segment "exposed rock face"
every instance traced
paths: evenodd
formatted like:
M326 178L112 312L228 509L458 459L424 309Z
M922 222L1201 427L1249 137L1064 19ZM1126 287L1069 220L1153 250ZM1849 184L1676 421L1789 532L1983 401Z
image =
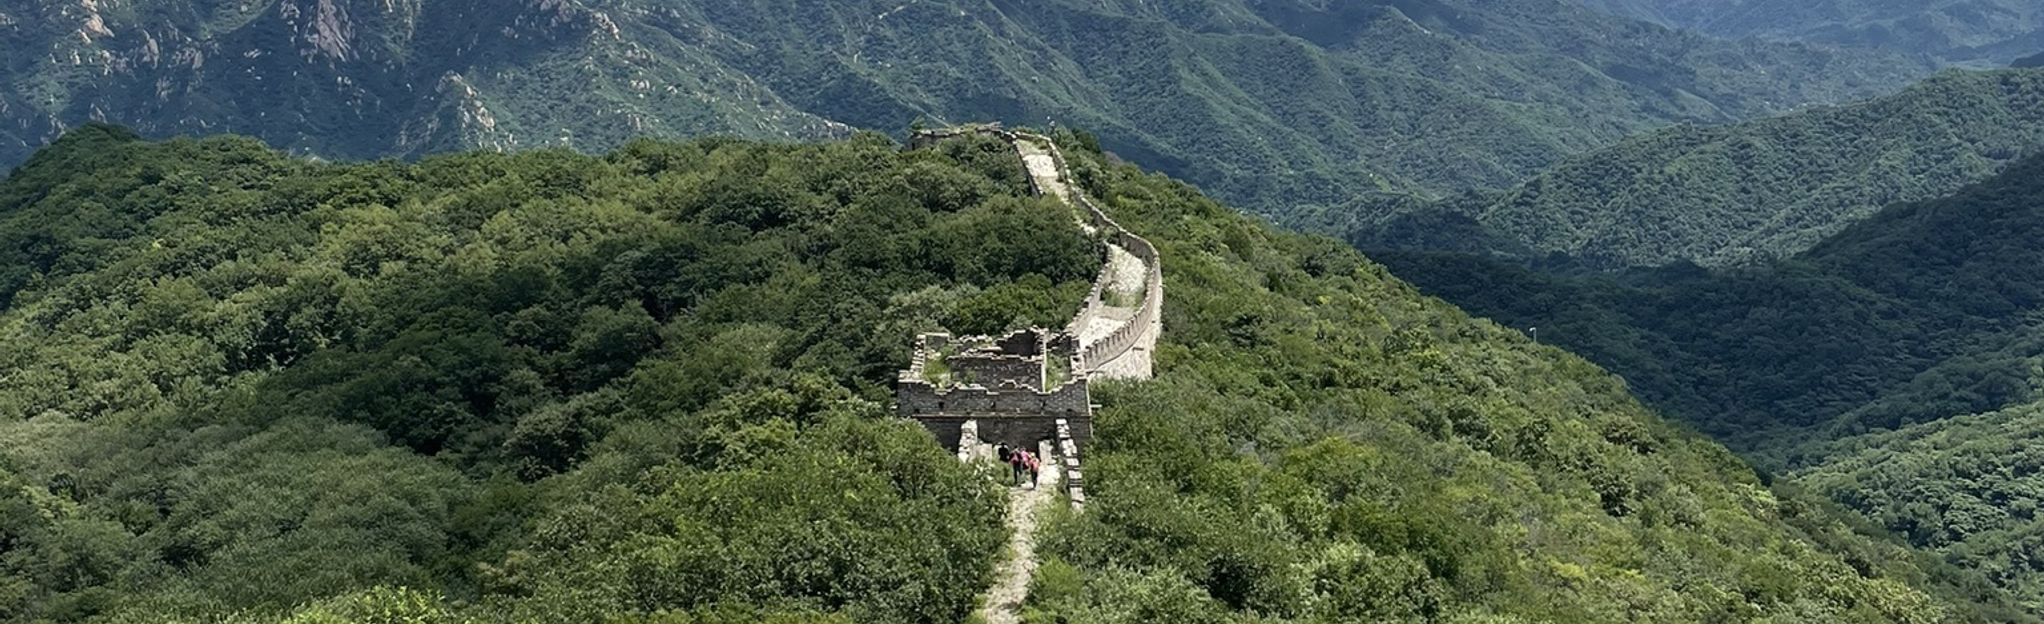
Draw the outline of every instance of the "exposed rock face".
M100 14L96 0L82 0L81 5L85 14L84 22L79 32L86 42L90 43L94 37L112 37L114 33L109 30Z
M1018 4L1010 0L852 0L800 3L722 0L15 0L1 3L9 26L0 26L0 90L18 93L0 124L0 168L18 161L65 126L99 116L150 135L237 132L304 153L334 158L400 157L463 147L613 147L635 135L688 136L711 134L798 140L841 136L852 126L893 132L916 119L996 119L1035 124L1050 116L1094 130L1117 154L1199 184L1234 204L1275 213L1341 205L1382 187L1504 187L1559 159L1646 128L1685 121L1716 122L1881 93L1917 75L1910 64L1826 53L1800 46L1736 45L1650 29L1589 11L1520 0L1432 0L1422 3L1090 0ZM448 75L461 76L465 88L441 88Z
M36 0L36 6L0 10L0 55L35 60L1 67L0 95L0 172L68 128L91 119L123 124L152 135L234 132L254 135L280 147L329 158L370 158L472 148L507 149L550 144L593 150L612 147L635 134L713 134L810 138L842 136L848 129L790 108L741 75L695 76L706 64L659 54L611 15L564 0L122 0ZM765 93L739 106L700 101L706 94Z
M279 5L279 12L309 47L300 52L308 56L324 56L337 61L353 60L355 54L352 48L353 26L344 7L336 5L334 0L316 0L316 4L308 10L302 8L298 2L288 0Z

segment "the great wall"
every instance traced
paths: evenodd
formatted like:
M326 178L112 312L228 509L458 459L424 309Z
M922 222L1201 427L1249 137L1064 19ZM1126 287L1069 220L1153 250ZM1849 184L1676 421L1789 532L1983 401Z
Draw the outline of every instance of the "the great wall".
M999 336L956 337L941 333L918 335L911 364L897 379L898 414L918 421L963 461L981 461L993 455L994 445L1036 450L1047 464L1039 483L1048 487L1061 483L1073 508L1083 509L1085 498L1080 460L1091 437L1093 418L1090 387L1095 380L1147 380L1152 374L1154 348L1162 330L1163 281L1160 257L1153 245L1115 222L1076 185L1064 155L1051 138L988 125L916 132L914 146L977 134L997 137L1013 146L1025 166L1033 192L1069 205L1086 233L1099 241L1102 267L1078 313L1061 330L1030 329ZM992 623L1014 622L1034 567L1035 511L1048 502L1044 489L1011 490L1008 511L1012 553L985 599L980 615Z

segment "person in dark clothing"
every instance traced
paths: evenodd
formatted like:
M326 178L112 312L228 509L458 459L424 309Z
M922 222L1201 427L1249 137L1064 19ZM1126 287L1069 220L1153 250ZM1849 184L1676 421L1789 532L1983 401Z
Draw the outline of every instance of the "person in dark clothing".
M1034 454L1020 449L1011 449L1004 444L996 446L996 455L999 460L1011 468L1011 482L1017 485L1027 484L1032 486L1036 484L1040 474L1041 462ZM1026 473L1027 481L1023 481Z
M1016 451L1012 450L1004 444L996 446L996 454L999 461L1011 468L1011 474L1010 478L1011 482L1018 482L1020 478L1020 468L1014 460Z

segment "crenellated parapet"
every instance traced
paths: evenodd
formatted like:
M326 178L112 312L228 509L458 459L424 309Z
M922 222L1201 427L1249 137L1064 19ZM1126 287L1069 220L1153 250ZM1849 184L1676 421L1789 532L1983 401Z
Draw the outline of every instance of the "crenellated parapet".
M1079 367L1099 379L1148 379L1152 374L1152 352L1162 330L1163 280L1161 256L1153 244L1117 223L1076 184L1065 156L1049 137L1025 133L1013 133L1020 139L1035 142L1044 147L1054 163L1059 181L1070 189L1065 195L1079 210L1081 220L1091 229L1103 233L1110 248L1119 248L1142 262L1144 275L1140 299L1118 328L1103 337L1082 344ZM1114 314L1114 304L1105 299L1114 266L1108 264L1096 280L1083 307L1066 330L1076 335L1083 335L1084 328Z
M942 140L976 135L994 136L1013 144L1028 171L1032 192L1066 201L1083 227L1100 241L1103 265L1080 309L1062 330L1031 329L994 337L959 337L938 333L919 335L910 366L897 379L897 409L901 416L921 422L943 444L965 458L984 455L971 448L1000 444L1016 448L1036 448L1045 443L1058 454L1070 498L1076 506L1085 502L1079 459L1092 431L1091 382L1109 379L1149 379L1154 348L1162 330L1163 284L1160 255L1154 245L1115 222L1073 182L1070 167L1055 142L1045 136L1006 130L995 124L916 131L911 144L919 148Z
M1004 129L1003 125L997 121L988 123L972 124L942 128L917 130L912 133L910 143L911 149L921 149L942 141L973 136L992 136L1011 142L1019 140L1018 134Z
M904 416L963 410L997 412L1043 411L1068 413L1087 409L1084 400L1086 378L1082 375L1056 375L1055 370L1067 369L1076 356L1075 345L1068 337L1040 329L1029 329L998 337L973 337L957 338L939 332L920 335L910 368L901 372L897 378L899 407Z
M1086 415L1091 407L1087 380L1080 377L1051 390L1039 390L1012 384L992 387L975 384L941 387L923 382L904 381L897 387L898 415L910 418L941 415L988 417L1053 417L1072 418Z

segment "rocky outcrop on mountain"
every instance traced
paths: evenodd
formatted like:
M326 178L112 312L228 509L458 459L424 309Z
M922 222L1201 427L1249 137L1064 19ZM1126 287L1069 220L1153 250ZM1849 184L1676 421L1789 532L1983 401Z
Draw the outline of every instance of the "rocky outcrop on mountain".
M1647 129L1683 122L1718 123L1887 92L1929 70L1923 62L1784 44L1719 41L1546 1L1435 0L1427 3L1194 0L1163 5L1132 0L866 0L800 4L746 0L235 0L34 0L0 25L0 93L20 94L0 117L0 169L67 128L95 119L130 126L147 136L228 132L251 134L298 153L331 158L403 157L456 148L613 147L635 136L720 134L786 141L840 135L853 127L896 132L916 121L994 120L1040 125L1048 118L1088 129L1124 158L1188 179L1246 208L1282 217L1340 204L1367 190L1506 187L1559 160Z
M698 76L699 60L666 56L622 28L615 18L584 3L550 0L424 2L420 0L272 0L237 4L204 0L152 0L108 6L98 0L50 0L0 18L0 53L29 60L0 70L0 128L0 166L10 166L70 127L92 120L119 123L153 136L243 131L304 154L333 158L401 156L471 147L502 149L556 145L593 149L607 147L634 133L687 134L717 133L817 137L841 134L842 128L775 101L746 77L730 72ZM704 106L709 99L746 95L743 106Z

